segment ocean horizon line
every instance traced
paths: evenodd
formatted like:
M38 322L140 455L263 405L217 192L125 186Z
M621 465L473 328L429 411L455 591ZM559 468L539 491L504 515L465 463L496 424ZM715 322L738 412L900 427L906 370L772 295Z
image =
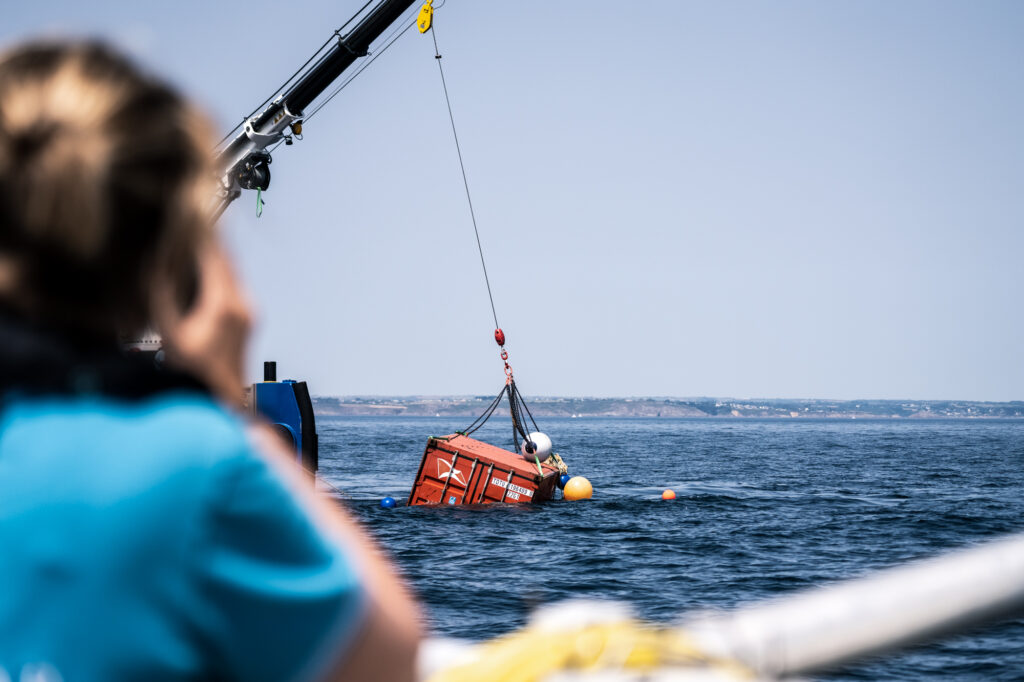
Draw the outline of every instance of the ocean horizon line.
M787 399L699 397L688 398L644 397L610 398L582 397L537 397L528 397L529 408L535 416L554 417L628 417L701 418L755 417L768 418L885 418L994 418L1007 419L1024 418L1024 401L919 400L881 399ZM315 396L313 400L315 411L322 416L475 416L486 410L494 400L492 396L473 395L451 396Z

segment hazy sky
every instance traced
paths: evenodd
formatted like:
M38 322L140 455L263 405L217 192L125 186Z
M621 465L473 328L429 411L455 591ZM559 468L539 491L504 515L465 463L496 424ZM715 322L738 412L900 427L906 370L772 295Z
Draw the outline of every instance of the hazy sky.
M435 19L499 315L520 387L528 395L1024 399L1024 321L1019 310L1024 281L1024 8L1022 2L907 0L733 2L521 0L517 3L447 0ZM249 365L256 379L263 359L277 359L281 376L305 378L317 394L491 394L502 388L503 375L430 38L411 31L306 126L305 141L276 151L264 217L255 218L255 196L247 194L230 209L223 225L260 314ZM277 2L6 2L0 27L0 44L43 33L99 34L116 42L200 100L225 131L267 96L363 3L355 0Z

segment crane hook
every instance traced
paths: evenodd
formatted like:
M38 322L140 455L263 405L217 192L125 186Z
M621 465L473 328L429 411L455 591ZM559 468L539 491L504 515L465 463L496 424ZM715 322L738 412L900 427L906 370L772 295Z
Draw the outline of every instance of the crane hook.
M417 18L417 25L420 33L426 33L431 28L434 9L433 9L432 4L433 0L426 0L425 4L423 5Z

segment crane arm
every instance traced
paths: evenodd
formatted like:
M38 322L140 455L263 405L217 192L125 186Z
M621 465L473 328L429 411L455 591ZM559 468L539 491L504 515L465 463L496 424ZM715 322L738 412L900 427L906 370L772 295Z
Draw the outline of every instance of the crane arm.
M286 91L275 99L260 113L244 121L241 132L217 154L216 161L221 177L221 185L214 210L215 217L219 217L231 202L240 195L243 189L267 190L270 183L269 165L272 159L266 147L285 139L285 131L290 128L296 133L300 133L305 109L357 60L367 55L370 45L409 9L417 0L383 0L344 35L339 35L336 42L321 59L317 61Z

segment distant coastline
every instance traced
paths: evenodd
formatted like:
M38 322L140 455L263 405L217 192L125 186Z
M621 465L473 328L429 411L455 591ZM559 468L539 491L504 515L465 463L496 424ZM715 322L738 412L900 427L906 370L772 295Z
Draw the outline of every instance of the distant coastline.
M831 400L700 398L583 398L542 397L528 398L531 411L536 417L571 417L698 418L721 419L754 418L807 419L1003 419L1024 418L1024 401L1002 402L956 401L868 400L835 401ZM476 417L487 407L493 398L481 396L439 397L339 397L322 396L313 398L315 413L320 416L429 416Z

